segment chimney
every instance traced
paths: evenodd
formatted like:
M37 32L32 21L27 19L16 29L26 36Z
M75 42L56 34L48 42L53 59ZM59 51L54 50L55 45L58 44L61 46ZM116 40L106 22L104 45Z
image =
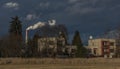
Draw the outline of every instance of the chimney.
M26 34L25 41L26 45L28 42L28 30L26 30Z

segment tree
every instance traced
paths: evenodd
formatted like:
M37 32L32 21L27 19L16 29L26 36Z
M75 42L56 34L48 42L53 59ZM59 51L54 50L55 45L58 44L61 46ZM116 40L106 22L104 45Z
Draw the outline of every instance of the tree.
M28 39L27 47L28 45L27 49L26 54L27 57L33 57L34 55L34 47L33 40L32 39Z
M36 33L34 34L31 44L32 42L32 47L31 45L32 49L33 53L32 52L33 57L39 56L38 51L38 40L40 37L38 33Z
M83 46L80 36L79 31L76 31L74 36L72 42L73 45L82 46Z
M1 56L2 57L20 57L22 55L21 50L21 45L18 41L17 42L15 37L4 36L6 37L1 38L0 50Z
M77 50L76 55L78 57L86 57L87 51L85 48L85 46L84 48L80 37L79 31L76 31L72 41L72 45L76 45L77 46Z
M5 46L3 48L4 52L2 52L7 54L4 56L9 57L17 57L21 56L21 49L23 44L22 41L22 26L21 21L20 21L18 16L14 16L16 17L12 17L12 21L10 22L9 35L8 37L3 39L4 41L3 45ZM7 49L7 51L4 50ZM6 45L5 43L6 41Z
M12 17L12 22L11 20L10 24L9 32L10 36L18 37L16 38L22 39L22 26L21 21L20 21L18 16L14 16L16 17Z

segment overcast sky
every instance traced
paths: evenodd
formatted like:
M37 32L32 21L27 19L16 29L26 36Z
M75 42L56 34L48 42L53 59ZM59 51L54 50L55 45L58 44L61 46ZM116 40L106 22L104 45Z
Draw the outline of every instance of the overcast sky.
M0 0L0 34L1 36L7 34L8 32L8 30L11 19L10 17L16 16L17 15L19 16L21 21L22 21L23 28L23 32L25 32L25 29L26 27L36 23L39 21L45 21L45 22L51 19L55 19L58 25L59 24L65 24L68 29L70 36L71 34L71 37L75 30L79 30L80 33L82 38L88 38L89 35L97 36L97 35L101 34L107 29L114 29L120 25L120 0Z

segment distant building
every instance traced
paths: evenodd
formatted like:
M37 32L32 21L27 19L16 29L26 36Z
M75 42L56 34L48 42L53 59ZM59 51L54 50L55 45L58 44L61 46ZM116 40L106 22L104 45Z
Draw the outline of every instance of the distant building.
M77 46L71 45L69 45L65 47L66 50L68 54L68 56L72 57L76 57L75 56L77 50Z
M114 39L107 39L103 38L99 38L97 39L89 39L88 43L88 47L87 48L89 49L90 53L96 56L110 57L111 59L116 53L116 40Z
M120 39L116 39L116 57L120 57Z
M56 48L57 46L57 38L53 37L42 37L38 39L38 52L42 52L44 49L49 48Z
M41 55L51 56L56 55L63 55L67 53L69 56L74 55L75 55L76 47L77 46L66 45L65 42L65 38L61 37L63 36L59 36L57 37L40 37L38 40L38 54Z

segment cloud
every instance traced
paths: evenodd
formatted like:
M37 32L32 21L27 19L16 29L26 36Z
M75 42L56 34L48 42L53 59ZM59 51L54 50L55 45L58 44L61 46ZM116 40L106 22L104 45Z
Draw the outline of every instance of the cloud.
M19 8L19 4L16 2L8 2L4 4L3 7L8 8L13 8L17 10Z
M50 5L50 3L48 2L42 2L38 5L42 8L48 8Z
M40 17L35 14L29 14L26 16L26 20L27 20L29 21L37 18Z
M23 0L17 0L17 2L13 2L16 0L8 0L10 1L5 0L1 0L0 2L0 6L2 5L3 8L0 8L1 12L0 14L2 19L1 22L6 24L10 21L8 16L12 16L17 15L21 17L23 17L23 22L24 20L27 21L28 19L31 24L35 22L36 21L40 20L42 21L50 19L56 19L57 21L57 23L61 23L66 25L70 31L79 30L83 33L90 32L97 32L98 34L98 30L100 33L103 29L107 28L102 26L114 25L115 28L115 25L119 24L120 20L119 21L120 15L120 5L119 7L120 0L51 0L35 0L37 1L31 0L27 0L21 1ZM16 5L19 10L17 12L15 11L8 11L7 9L11 9L15 9ZM7 25L3 25L1 26L5 26ZM96 29L92 28L95 27ZM3 28L2 28L0 29L5 29ZM4 20L3 18L4 15ZM28 25L27 23L26 26ZM6 9L4 8L8 8ZM6 1L8 2L5 2ZM73 15L70 15L71 14ZM85 28L86 27L88 28Z

